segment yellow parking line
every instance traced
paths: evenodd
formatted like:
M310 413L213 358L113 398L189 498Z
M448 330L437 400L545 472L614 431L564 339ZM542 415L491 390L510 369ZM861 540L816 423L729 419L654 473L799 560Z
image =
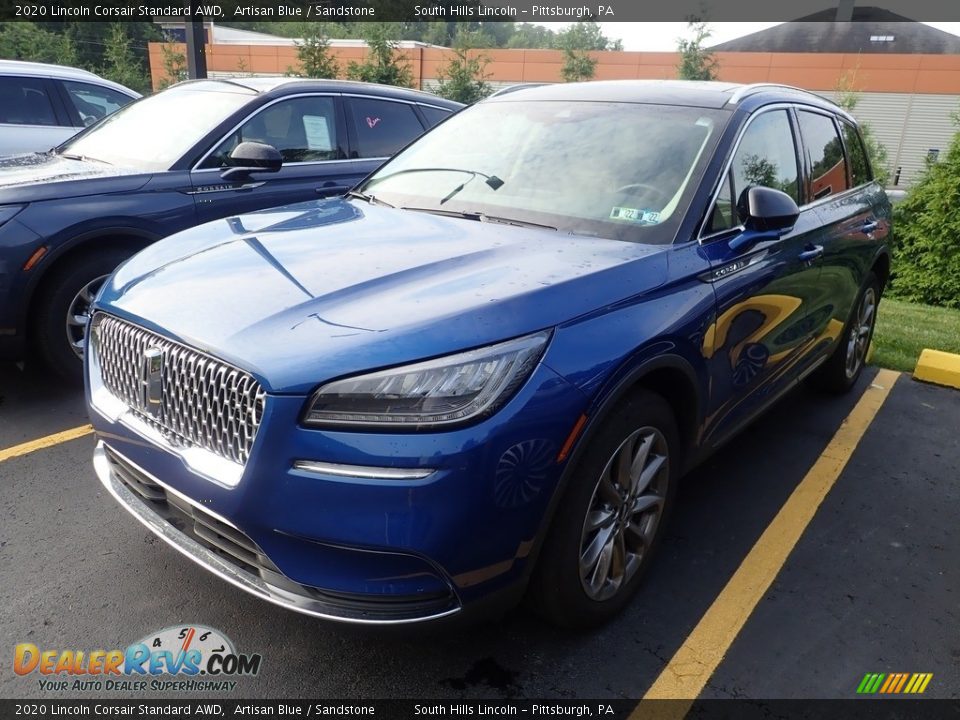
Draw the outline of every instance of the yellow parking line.
M763 533L724 588L644 696L643 700L676 699L688 701L647 708L641 703L631 715L631 720L649 716L652 709L657 717L682 718L702 691L758 603L764 596L819 507L843 470L856 447L887 397L900 373L881 369L817 460Z
M88 424L43 437L4 449L0 449L0 462L13 458L21 456L91 434L93 430L92 426Z

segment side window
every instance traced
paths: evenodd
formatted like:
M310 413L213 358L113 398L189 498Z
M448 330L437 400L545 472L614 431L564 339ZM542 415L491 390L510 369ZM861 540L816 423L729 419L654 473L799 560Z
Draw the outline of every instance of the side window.
M847 172L843 149L836 127L832 118L819 114L800 110L798 114L801 133L809 153L811 164L808 193L809 199L816 200L847 190Z
M71 104L83 126L88 126L100 119L118 110L134 99L114 90L86 83L69 81L61 81Z
M844 142L849 160L850 170L853 188L870 182L872 175L869 163L860 134L853 125L845 121L840 121L843 132Z
M428 123L431 128L449 117L452 113L449 111L430 106L420 105L420 109Z
M260 111L227 137L203 163L201 168L218 168L231 165L230 153L242 142L258 142L268 144L279 150L284 162L307 162L337 159L340 155L336 127L335 98L327 96L293 98L278 102Z
M724 180L724 185L711 212L706 231L709 234L735 227L742 221L737 212L737 202L745 190L752 186L765 186L785 192L795 200L799 199L799 173L795 144L786 110L775 110L762 113L753 119L744 134L733 158L730 172Z
M411 106L405 103L363 98L349 98L356 138L355 157L364 158L388 157L425 131Z
M0 123L27 125L56 126L58 122L52 105L47 93L47 86L44 80L37 78L11 77L0 77Z

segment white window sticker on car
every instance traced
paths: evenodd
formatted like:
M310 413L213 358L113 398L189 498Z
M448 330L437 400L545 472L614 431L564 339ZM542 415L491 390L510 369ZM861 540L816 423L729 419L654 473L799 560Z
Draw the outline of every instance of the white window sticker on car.
M647 224L657 224L660 220L660 214L658 211L642 209L614 206L609 216L612 219Z
M323 116L304 115L302 119L307 142L307 148L310 150L316 150L327 151L332 150L331 137L327 118Z

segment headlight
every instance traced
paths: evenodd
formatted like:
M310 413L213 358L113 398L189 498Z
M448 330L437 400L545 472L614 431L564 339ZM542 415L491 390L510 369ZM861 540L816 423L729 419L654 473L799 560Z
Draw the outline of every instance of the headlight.
M482 348L419 363L335 381L319 388L311 399L304 421L307 425L385 427L397 429L452 424L491 414L506 402L531 373L542 353L550 334L545 331Z

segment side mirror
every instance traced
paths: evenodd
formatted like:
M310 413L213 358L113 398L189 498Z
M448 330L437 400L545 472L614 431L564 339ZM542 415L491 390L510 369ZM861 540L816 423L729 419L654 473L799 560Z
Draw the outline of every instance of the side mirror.
M234 164L222 170L221 176L224 180L236 176L247 175L254 172L278 172L282 166L283 161L280 152L272 146L264 143L254 142L241 142L229 155Z
M799 216L799 209L793 198L781 191L762 186L752 186L744 190L737 203L737 211L746 231L729 241L730 250L739 250L755 243L765 237L781 235L794 227Z
M738 212L746 228L762 232L784 232L790 230L795 225L799 215L799 209L793 198L781 191L762 186L753 186L744 190L738 201Z

